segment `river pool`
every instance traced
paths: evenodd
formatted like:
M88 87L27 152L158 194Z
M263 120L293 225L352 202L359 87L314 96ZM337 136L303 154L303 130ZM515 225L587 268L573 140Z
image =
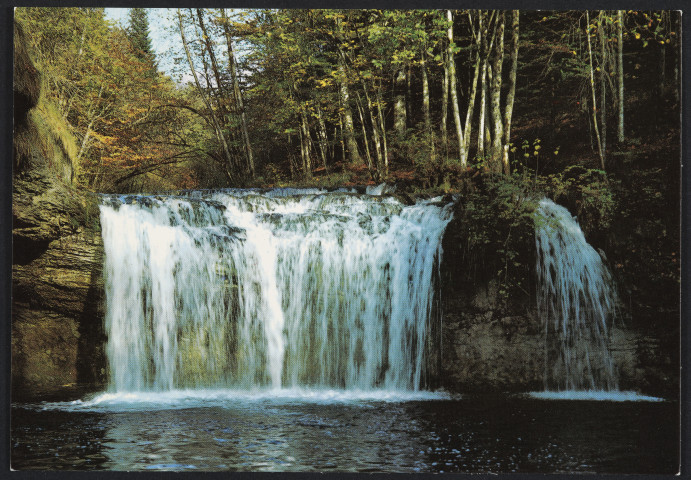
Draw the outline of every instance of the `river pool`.
M44 400L13 404L11 412L11 463L13 469L231 471L447 472L544 472L673 473L678 471L679 405L671 401L608 401L544 399L507 395L453 397L445 394L361 394L350 392L284 392L182 391L164 394L90 395L83 400L51 402Z

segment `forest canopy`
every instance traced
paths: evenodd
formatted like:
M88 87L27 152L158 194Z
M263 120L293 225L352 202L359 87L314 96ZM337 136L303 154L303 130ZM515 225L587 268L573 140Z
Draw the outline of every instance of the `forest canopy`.
M536 176L561 172L576 164L608 174L624 168L633 151L678 131L680 72L680 13L611 10L548 12L481 10L454 10L168 9L165 14L172 45L167 59L158 58L152 45L147 9L129 9L126 27L109 21L102 8L16 8L16 20L26 32L33 61L42 73L44 101L66 121L78 147L75 156L78 185L93 191L114 192L267 185L401 182L421 188L457 189L461 180L478 172L504 174L525 173ZM160 68L161 60L172 61L184 75L178 82Z

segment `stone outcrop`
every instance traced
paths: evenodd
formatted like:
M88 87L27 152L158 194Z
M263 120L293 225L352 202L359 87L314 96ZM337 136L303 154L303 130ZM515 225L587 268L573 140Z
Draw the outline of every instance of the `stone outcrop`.
M441 324L440 347L433 353L439 357L433 370L433 386L460 393L497 392L517 392L544 389L545 355L545 342L542 325L536 311L534 286L535 278L531 279L532 286L524 297L502 303L495 279L475 281L467 273L468 263L463 254L463 245L459 243L457 233L463 226L452 220L443 240L444 255L441 271ZM627 324L619 317L610 333L609 346L615 366L621 390L630 390L667 398L675 398L679 393L678 362L673 345L671 349L655 330L642 328L638 325Z
M14 102L15 131L13 187L12 349L12 383L14 392L48 390L79 382L103 382L104 372L102 318L102 248L96 199L79 193L72 185L73 169L72 161L62 143L50 130L47 121L40 125L40 78L27 53L21 28L15 27L15 61Z
M12 370L13 388L18 389L46 390L76 383L103 383L105 362L103 350L104 336L102 327L103 311L103 283L101 274L103 250L100 236L85 232L82 226L76 232L59 237L49 242L41 252L33 245L30 252L34 257L27 263L13 263L13 291ZM25 254L20 243L14 242L15 259Z

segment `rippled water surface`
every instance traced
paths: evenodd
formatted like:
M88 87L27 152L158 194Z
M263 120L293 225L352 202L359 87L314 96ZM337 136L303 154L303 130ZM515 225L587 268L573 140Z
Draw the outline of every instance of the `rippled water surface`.
M102 396L75 402L39 402L12 405L12 469L191 470L413 472L559 472L569 471L639 473L672 473L678 470L678 404L674 402L632 402L548 400L505 396L451 398L447 396L430 395L400 399L383 394L370 397L330 392L314 395L285 392L281 396L212 391L188 396L185 392L156 398Z

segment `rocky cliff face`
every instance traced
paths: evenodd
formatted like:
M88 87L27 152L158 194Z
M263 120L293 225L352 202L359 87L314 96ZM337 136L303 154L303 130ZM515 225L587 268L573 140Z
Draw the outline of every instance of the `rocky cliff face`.
M14 114L15 128L13 191L12 383L14 392L48 390L79 382L98 382L103 380L102 284L101 269L103 252L98 225L98 208L95 199L79 193L72 187L73 166L62 139L56 138L45 123L41 124L40 78L27 53L21 28L15 26Z
M14 262L13 270L12 374L13 388L17 390L49 390L76 383L102 383L105 377L103 345L105 338L102 327L103 283L101 275L103 249L99 236L85 232L81 226L75 232L62 235L48 242L42 250L31 246L32 258L26 263ZM26 254L20 243L14 240L15 259Z
M511 299L508 303L500 298L496 279L486 278L473 279L468 273L469 263L464 256L464 250L458 232L465 227L454 219L449 225L443 240L444 256L441 271L441 306L442 314L440 347L434 354L440 356L433 375L440 380L432 383L448 390L461 393L488 392L517 392L544 389L545 355L545 343L541 321L538 317L535 304L534 277L523 297ZM667 398L675 398L679 393L678 365L675 361L675 352L667 350L658 332L625 324L621 317L611 330L609 347L618 375L620 389L637 391Z

